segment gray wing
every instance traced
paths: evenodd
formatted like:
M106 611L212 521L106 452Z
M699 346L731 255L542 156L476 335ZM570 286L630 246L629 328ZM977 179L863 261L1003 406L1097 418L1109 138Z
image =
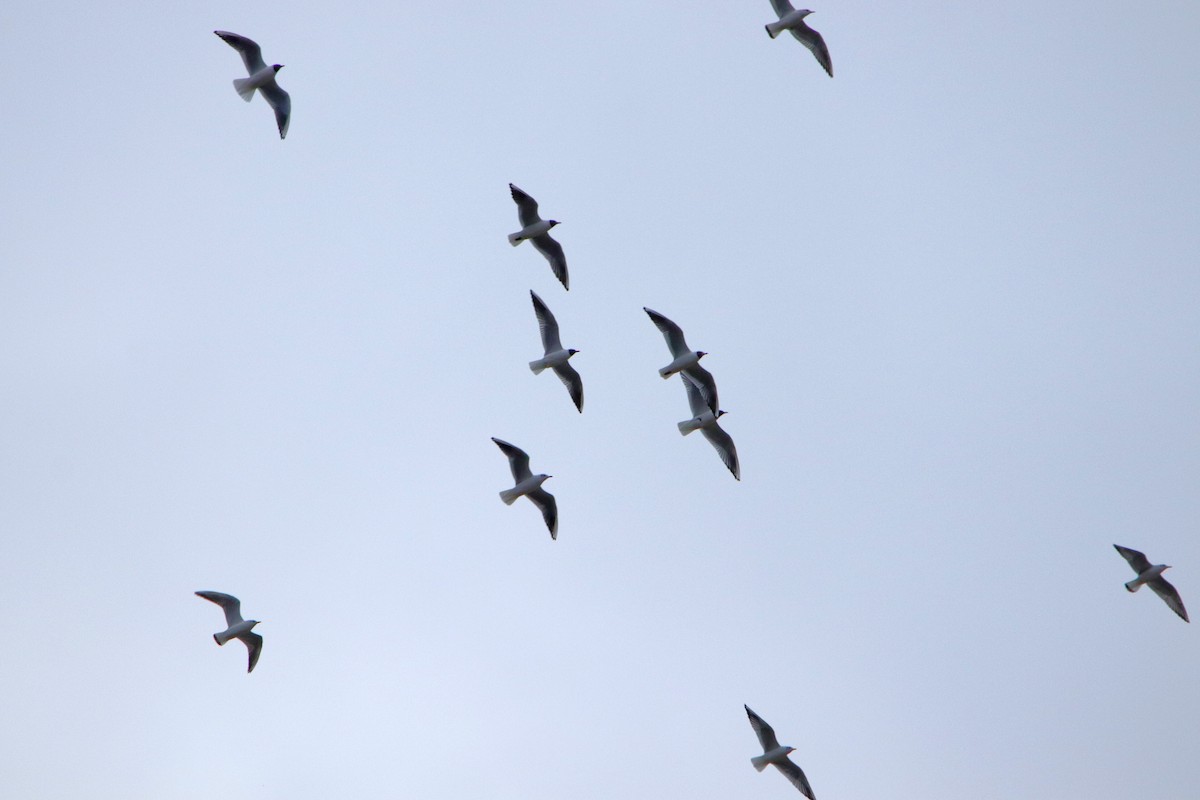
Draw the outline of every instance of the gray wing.
M290 122L291 103L289 94L280 88L273 79L268 83L258 89L274 111L281 139L285 139Z
M512 198L516 203L518 207L519 220L524 228L540 220L538 213L538 203L528 194L511 183L509 185Z
M780 19L795 10L789 0L771 0L771 5Z
M736 479L740 481L740 466L732 438L715 423L700 429L704 436L715 448L721 459Z
M554 274L563 285L565 289L569 290L569 281L566 261L561 245L548 234L543 234L530 239L534 247L547 259Z
M243 621L240 611L240 600L232 595L214 591L204 590L194 592L197 596L219 605L223 609L228 627Z
M831 58L827 46L820 33L807 26L803 25L791 29L793 36L812 52L816 59L830 77L833 77Z
M492 439L508 458L514 479L518 483L532 476L529 466L529 456L521 449L505 441L492 437Z
M659 313L645 307L643 309L663 335L673 356L677 357L691 351L687 345L681 328L675 323Z
M531 290L530 292L535 312L539 325L540 333L545 355L562 349L559 330L555 317L538 295Z
M240 53L248 74L252 75L264 69L266 65L262 58L260 46L251 39L229 32L217 30L213 32Z
M555 497L540 487L526 495L541 511L545 522L549 530L552 540L556 540L557 532L557 509Z
M580 413L582 412L583 404L583 392L582 379L576 370L569 363L565 363L552 368L555 373L567 388L573 402Z
M785 757L784 763L774 762L777 768L803 795L811 800L816 800L813 792L801 768Z
M681 371L679 374L686 391L690 409L693 418L698 417L706 410L707 404L694 380L690 380L685 371Z
M253 671L259 659L261 653L263 637L255 632L247 632L237 637L248 647L248 673Z
M1147 585L1178 615L1186 621L1189 621L1186 610L1178 592L1173 585L1169 583L1165 578L1160 577L1148 582Z
M754 730L763 749L764 753L780 747L773 728L747 706L743 705L746 711L751 725Z
M718 413L719 406L717 390L715 380L710 372L700 365L696 365L680 371L685 377L685 384L694 385L700 395L702 402L701 411L705 408L711 410L714 415ZM694 417L701 413L693 408ZM689 391L689 404L691 401L691 396Z
M1139 576L1152 566L1146 556L1141 552L1114 544L1114 547L1118 552L1129 564Z

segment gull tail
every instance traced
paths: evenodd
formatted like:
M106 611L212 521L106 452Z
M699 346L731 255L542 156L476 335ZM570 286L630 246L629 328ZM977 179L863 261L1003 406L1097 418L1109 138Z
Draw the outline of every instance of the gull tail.
M499 492L499 496L506 505L511 505L522 495L515 488L514 489L510 489Z
M701 426L696 418L695 418L677 423L677 426L681 435L686 436L692 432L699 429Z
M222 646L232 638L225 632L213 634L214 641L220 646Z
M784 29L777 24L779 23L771 23L764 26L771 39L776 38Z
M1124 584L1125 588L1130 592L1136 592L1140 588L1142 584L1135 580L1128 582Z
M235 89L241 98L247 102L251 101L255 92L256 87L251 84L251 78L242 78L232 80Z
M658 370L659 375L665 380L670 378L676 372L669 369L669 367L665 367Z
M544 358L529 362L529 366L534 375L539 374L547 368Z
M520 232L508 234L508 241L513 247L517 246L524 240L520 238Z
M753 766L758 772L762 772L770 763L768 759L764 756L760 756L752 757L751 760Z

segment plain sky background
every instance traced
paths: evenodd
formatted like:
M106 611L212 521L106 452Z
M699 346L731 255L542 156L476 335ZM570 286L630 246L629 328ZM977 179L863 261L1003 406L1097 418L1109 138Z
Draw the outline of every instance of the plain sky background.
M822 799L1195 798L1200 784L1200 639L1152 593L1122 590L1132 573L1111 544L1145 550L1200 613L1200 297L1198 7L1194 2L825 3L810 19L833 53L832 81L796 40L768 38L769 2L349 2L71 3L19 0L0 5L0 211L0 796L37 799L610 798L797 798L783 777L750 768L758 747L741 706L746 702L776 728ZM676 432L689 410L682 387L655 374L671 358L643 305L675 319L716 377L744 474L736 483L701 436ZM255 38L294 102L289 139L280 142L268 106L234 94L242 62L214 28ZM504 236L518 227L508 181L537 197L568 254L572 289L565 293L532 247L509 248ZM557 543L527 500L506 509L496 494L513 482L491 435L526 448L560 505ZM530 288L555 312L587 392L582 416L554 377L527 370L541 353ZM245 675L245 647L212 643L224 620L196 589L235 593L266 640L257 671Z

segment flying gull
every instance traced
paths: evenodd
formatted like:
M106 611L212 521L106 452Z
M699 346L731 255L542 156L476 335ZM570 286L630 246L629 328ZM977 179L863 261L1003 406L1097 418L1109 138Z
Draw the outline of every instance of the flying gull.
M693 351L688 347L681 329L677 324L654 310L644 307L643 309L663 335L673 357L673 362L658 370L661 377L666 379L678 372L684 371L691 375L697 383L708 407L714 414L718 411L715 381L711 373L699 365L699 360L708 353L701 351Z
M815 796L801 768L789 760L788 755L796 748L780 746L773 728L747 706L744 706L751 724L764 751L763 755L752 757L751 762L757 771L762 772L768 764L773 764L809 800L815 800Z
M1167 565L1151 565L1146 556L1141 552L1114 544L1115 548L1137 574L1136 578L1124 584L1128 592L1135 592L1143 585L1147 585L1178 615L1185 621L1189 621L1187 613L1179 594L1175 587L1162 577L1162 573L1171 566Z
M233 84L238 94L247 102L251 101L257 89L274 111L281 139L285 138L289 127L291 106L289 94L276 84L276 73L284 66L279 64L269 66L263 61L260 46L250 39L227 31L214 31L214 33L239 52L249 74L248 78L234 79Z
M708 441L713 445L721 459L736 479L740 481L740 467L735 447L731 436L721 428L717 419L728 412L719 410L714 414L703 398L700 385L687 371L683 371L680 376L687 391L689 404L693 415L692 419L677 423L680 433L685 436L696 430L700 430Z
M561 245L549 235L550 229L559 224L557 220L542 220L538 213L538 202L510 182L509 186L512 197L518 207L519 221L523 227L520 231L508 235L508 242L515 247L525 240L531 241L534 247L547 259L553 272L565 288L569 290L569 279L565 257Z
M551 368L567 388L571 398L578 410L582 413L583 399L583 387L581 377L567 361L579 350L563 348L560 340L559 327L553 314L537 294L531 290L530 293L538 322L544 350L544 357L528 363L534 374L539 374L547 368Z
M796 10L788 0L771 0L772 5L779 18L778 22L766 24L765 28L772 40L788 29L798 41L811 51L819 63L832 78L833 72L829 51L820 33L807 26L804 18L814 12L806 9Z
M231 595L214 591L196 591L195 594L218 605L223 608L228 628L224 631L212 635L219 647L234 638L240 639L248 649L249 662L248 673L253 671L261 653L263 637L251 631L261 621L255 620L243 620L240 609L240 601Z
M529 466L529 456L521 449L505 441L492 437L493 441L509 459L511 470L516 483L512 489L504 490L499 493L502 500L506 505L511 505L522 496L527 496L535 506L539 508L553 540L557 538L557 508L555 498L542 488L542 484L552 476L545 474L532 475Z

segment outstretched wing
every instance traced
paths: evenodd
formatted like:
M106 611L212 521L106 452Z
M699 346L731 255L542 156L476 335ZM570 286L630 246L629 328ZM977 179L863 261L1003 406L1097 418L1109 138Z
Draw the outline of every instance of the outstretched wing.
M248 73L252 75L264 69L266 65L262 58L260 46L251 39L230 32L217 30L213 32L237 51L241 56Z
M232 595L214 591L203 590L194 592L197 596L219 605L223 609L228 627L243 621L240 609L240 600Z
M273 109L281 139L285 139L290 122L291 103L289 94L279 87L273 79L259 89L260 92Z
M540 487L526 495L541 511L544 520L549 530L552 540L556 540L557 532L557 509L555 497Z
M583 402L583 390L582 379L576 370L569 363L565 363L552 368L555 373L567 388L574 404L580 413L582 412Z
M677 357L691 351L687 345L681 328L672 321L654 310L644 307L643 309L664 336L673 357Z
M1114 544L1113 546L1128 563L1139 576L1151 567L1151 566L1146 556L1141 552Z
M830 54L826 44L820 33L807 26L802 26L791 29L793 36L812 52L814 56L830 77L833 77L833 72Z
M531 290L530 292L541 335L545 354L549 354L562 349L558 324L554 316L539 296Z
M248 647L248 673L253 671L258 661L261 654L263 639L262 635L252 632L247 632L237 637Z
M789 0L770 0L773 8L780 19L795 10Z
M784 762L774 762L777 768L803 795L811 800L816 799L803 771L795 764L785 757Z
M701 406L698 412L693 406L693 413L696 417L707 407L715 416L719 410L717 390L715 380L710 372L698 364L680 371L686 384L694 385L701 399ZM689 402L691 402L691 394L689 390Z
M1186 610L1179 594L1175 587L1162 577L1160 577L1148 582L1147 585L1178 615L1186 621L1189 621Z
M702 434L711 443L718 453L721 459L736 479L740 481L740 467L735 447L732 438L716 423L702 428Z
M561 245L548 234L543 234L534 237L530 240L535 248L547 259L554 274L564 287L569 291L569 280L565 256Z
M492 437L492 439L508 458L514 479L518 483L532 476L529 466L529 455L519 448L505 441Z
M773 728L747 706L743 705L747 714L751 725L754 730L763 749L764 753L777 749L779 745Z
M538 212L538 203L528 194L511 183L509 184L511 196L518 206L519 221L524 228L535 223L540 219Z

